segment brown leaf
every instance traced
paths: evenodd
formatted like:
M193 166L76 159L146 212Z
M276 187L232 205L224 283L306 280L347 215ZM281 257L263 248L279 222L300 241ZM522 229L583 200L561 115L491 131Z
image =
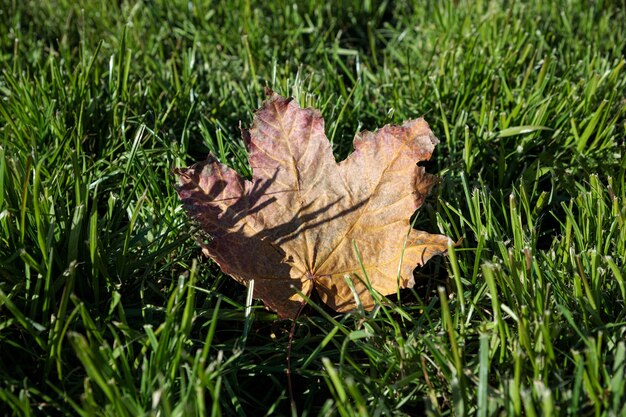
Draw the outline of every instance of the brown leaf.
M337 311L344 312L355 308L357 304L346 278L352 282L364 308L371 309L375 303L365 282L366 278L374 289L385 296L414 285L412 271L434 255L446 252L449 238L415 230L410 227L410 216L420 207L437 179L416 164L429 159L438 142L423 119L410 120L399 126L386 126L376 132L360 132L354 140L354 153L337 165L324 130L324 122L318 110L299 108L295 101L273 94L255 115L252 129L243 132L248 148L253 177L249 182L210 155L206 161L175 172L180 176L179 195L189 213L213 239L204 246L204 252L218 263L223 272L245 285L254 280L254 295L284 318L294 318L302 301L295 289L307 295L315 288L324 302ZM354 250L355 245L361 255L362 265Z

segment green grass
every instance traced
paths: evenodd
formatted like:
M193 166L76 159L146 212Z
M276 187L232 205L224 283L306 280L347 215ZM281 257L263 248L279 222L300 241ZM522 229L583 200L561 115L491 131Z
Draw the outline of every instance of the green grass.
M213 5L199 1L0 1L0 415L220 416L291 415L286 372L290 322L282 322L248 297L247 291L202 257L196 241L197 232L180 207L170 170L203 159L209 151L242 173L250 173L238 125L247 126L264 97L264 86L321 110L338 160L349 154L354 132L423 115L441 141L428 168L443 179L416 219L416 228L445 233L462 243L448 255L417 271L417 287L390 298L373 311L337 315L313 301L296 323L291 354L292 382L298 415L382 416L415 415L617 416L626 414L626 27L626 5L623 1L511 2L356 2L339 8L327 2L231 2Z

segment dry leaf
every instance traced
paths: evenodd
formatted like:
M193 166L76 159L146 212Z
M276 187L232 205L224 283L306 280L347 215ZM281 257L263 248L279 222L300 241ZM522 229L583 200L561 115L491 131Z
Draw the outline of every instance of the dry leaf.
M324 122L319 112L313 109L301 109L294 100L273 94L255 115L252 129L242 132L248 148L253 177L249 182L211 156L204 162L176 171L180 178L178 193L189 213L212 238L204 247L204 252L218 263L222 271L243 284L254 280L254 295L283 318L294 318L302 301L295 289L307 295L315 288L324 302L340 313L356 308L356 301L345 277L351 281L364 308L371 309L375 304L364 280L368 279L373 288L384 296L414 285L412 271L434 255L446 252L449 238L411 229L410 216L420 207L436 180L416 163L430 159L437 141L424 119L409 120L401 126L386 126L376 132L360 132L354 140L354 153L337 165L324 130ZM362 265L355 252L355 245L361 254Z

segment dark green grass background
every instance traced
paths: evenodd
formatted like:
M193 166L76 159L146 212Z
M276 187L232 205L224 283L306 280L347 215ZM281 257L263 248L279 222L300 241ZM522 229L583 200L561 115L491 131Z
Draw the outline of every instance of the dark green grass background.
M52 1L0 0L0 415L217 416L307 415L376 416L401 415L536 415L617 416L626 414L626 158L626 6L623 1L365 2ZM321 110L338 160L348 155L355 132L424 115L441 142L427 168L442 180L415 219L418 229L444 233L463 243L451 253L417 270L417 287L390 297L374 311L336 315L313 300L296 323L290 355L295 409L291 409L286 372L290 322L282 322L247 297L246 291L200 255L195 226L185 217L175 192L171 169L203 159L209 151L245 175L250 175L238 125L247 126L264 98L264 86Z

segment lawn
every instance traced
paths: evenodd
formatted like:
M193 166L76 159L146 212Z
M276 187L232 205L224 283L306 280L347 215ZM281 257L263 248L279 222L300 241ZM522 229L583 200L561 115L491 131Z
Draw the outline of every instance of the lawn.
M213 4L207 1L0 0L0 415L217 416L380 416L401 415L626 416L626 2L617 1L514 1L350 2L232 1ZM453 251L415 270L416 287L388 297L373 310L336 314L314 297L296 321L280 320L200 252L198 226L186 216L176 192L173 170L204 159L209 152L244 175L251 175L239 126L247 127L265 98L265 86L322 112L337 161L350 154L355 132L423 116L441 141L426 169L442 180L414 218L417 229L446 234L459 243Z

